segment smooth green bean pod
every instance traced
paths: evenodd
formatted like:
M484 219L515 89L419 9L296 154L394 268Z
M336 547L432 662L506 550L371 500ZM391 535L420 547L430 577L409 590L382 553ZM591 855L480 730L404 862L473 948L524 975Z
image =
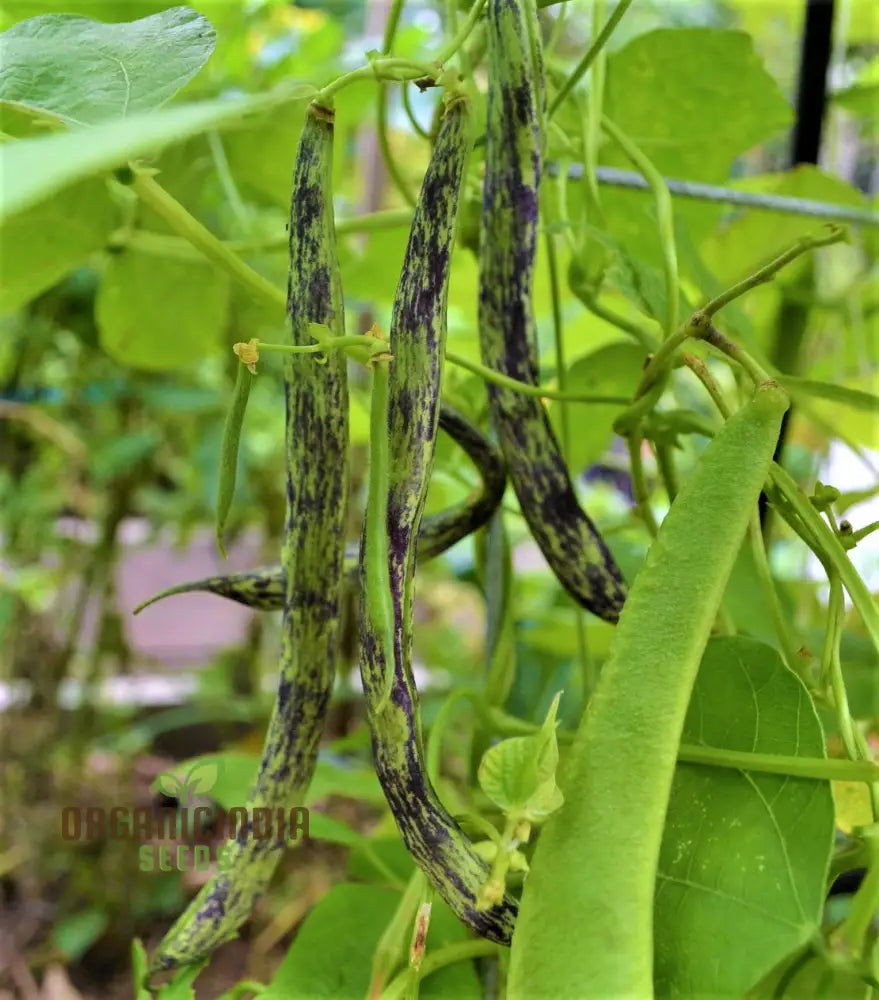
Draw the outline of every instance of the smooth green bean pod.
M301 804L312 776L332 690L339 639L339 614L343 579L348 482L348 400L346 360L340 352L329 352L323 364L308 354L285 355L287 503L282 558L285 586L280 674L277 698L267 731L260 768L247 804L249 808L287 808ZM311 344L310 323L324 323L335 335L343 335L344 309L336 248L332 195L333 111L313 104L309 107L298 150L291 197L288 308L293 345ZM266 888L287 845L287 837L258 838L251 828L228 845L228 858L161 942L152 968L167 969L199 961L237 932Z
M509 897L485 912L476 909L477 895L491 874L487 865L440 802L427 774L416 689L412 674L412 608L416 556L415 545L432 466L439 411L449 274L461 185L471 142L469 101L454 95L447 105L419 198L394 304L390 332L391 361L388 391L388 457L386 494L380 515L385 527L394 631L392 647L388 648L381 621L374 621L372 609L384 596L370 593L374 580L366 559L372 553L364 538L361 557L360 659L372 735L376 771L405 845L427 878L464 922L480 934L498 942L509 943L517 904ZM387 705L382 702L389 665L393 666L393 684ZM367 511L367 522L376 512Z
M234 495L237 473L237 463L241 430L252 383L253 375L242 362L237 365L236 379L232 401L224 427L220 460L216 528L217 546L225 559L226 553L224 542L224 530Z
M532 291L538 229L538 198L544 138L545 97L539 27L533 0L489 0L487 22L489 72L483 199L479 247L479 331L483 365L521 382L538 385L538 364ZM626 594L622 576L591 520L580 506L555 435L541 400L490 384L487 388L493 419L512 482L529 529L559 581L582 606L607 621L617 621Z
M613 997L647 1000L653 996L653 900L662 833L685 715L701 659L729 576L768 473L788 397L773 381L759 386L752 400L734 414L710 444L676 498L636 578L614 634L610 654L561 771L560 783L566 802L541 833L526 880L512 949L508 990L509 1000L602 1000Z
M506 472L502 456L496 446L449 404L441 403L439 425L465 452L477 468L481 478L481 487L475 495L444 511L425 517L419 526L417 540L417 555L420 562L425 562L443 553L465 537L485 526L499 506L506 487ZM173 595L196 592L208 592L258 610L269 611L280 610L283 606L285 588L283 567L278 564L243 572L214 576L173 586L155 595L134 609L135 615L153 603ZM347 585L356 585L359 560L359 543L355 542L346 546L345 573Z

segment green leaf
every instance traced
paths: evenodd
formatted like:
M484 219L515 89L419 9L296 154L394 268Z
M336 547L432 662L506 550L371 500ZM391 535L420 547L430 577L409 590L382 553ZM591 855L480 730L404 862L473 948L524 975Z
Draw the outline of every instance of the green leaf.
M563 805L564 798L556 783L556 774L559 758L556 731L556 718L561 691L554 698L540 731L532 736L506 738L485 752L478 770L479 784L488 797L510 815L514 814L534 822L541 822Z
M725 181L736 157L791 125L792 108L755 53L751 38L743 32L702 28L677 28L655 30L637 37L607 60L606 96L608 117L633 139L664 175L711 182ZM615 150L605 160L630 167Z
M844 404L852 407L870 412L879 412L879 395L869 392L842 385L790 376L778 375L776 381L794 395L801 394Z
M199 362L217 350L226 322L229 292L227 276L206 262L187 262L153 257L134 251L123 251L110 257L100 284L95 306L95 313L102 346L113 358L131 367L154 371L172 370Z
M159 1000L195 1000L195 993L192 984L207 964L207 959L196 964L180 969L169 983L162 986L159 993Z
M214 49L215 31L205 17L182 5L129 23L107 24L68 14L47 14L20 22L2 34L3 64L0 68L0 99L51 112L77 124L93 124L155 109L175 95L206 63Z
M683 764L676 771L660 857L655 910L655 975L658 995L666 997L704 996L737 998L819 930L834 829L834 810L829 783ZM751 639L722 637L710 640L703 658L681 740L730 750L825 757L824 737L810 697L799 679L784 666L776 650Z
M153 455L161 440L160 431L153 429L124 436L97 448L90 457L89 464L91 473L97 483L104 484L132 470L141 462Z
M312 810L309 814L308 825L308 840L317 840L347 846L353 846L364 841L364 835L352 829L344 823L323 813Z
M644 349L627 341L607 345L577 360L567 372L566 392L609 395L632 396L640 381L645 357ZM569 463L575 475L601 457L613 438L613 422L622 410L619 405L568 404L573 430ZM561 432L559 409L561 404L553 402L548 407L557 435Z
M248 113L277 106L315 92L312 86L296 85L265 94L238 99L225 99L180 105L102 123L91 128L76 128L46 137L24 139L0 145L0 174L3 178L2 202L0 206L0 220L32 206L78 180L122 165L133 158L155 152L162 147L189 137L239 120Z
M334 886L310 913L298 932L291 947L262 998L266 1000L319 1000L323 998L357 998L367 996L373 953L383 931L393 916L400 897L395 891L369 885L342 884ZM471 963L462 963L439 969L420 984L419 997L425 1000L453 997L465 1000L478 1000L483 993ZM443 902L436 901L433 905L427 940L428 952L466 939L467 932Z
M53 947L59 950L69 962L77 962L103 934L109 924L109 912L101 906L91 906L58 921L52 929L51 942Z
M721 227L703 246L704 261L724 288L752 273L755 266L767 261L786 249L797 239L821 228L821 221L768 210L744 210L737 218ZM864 208L868 206L865 198L859 191L839 178L811 165L801 165L787 171L754 176L732 182L731 187L746 191L822 201L839 205ZM776 280L788 282L807 265L812 255L807 255L798 262L782 271ZM823 256L846 251L846 247L835 246L823 251ZM743 301L747 306L750 296Z
M305 801L306 806L332 795L341 796L376 805L384 805L386 801L380 785L373 769L357 765L347 765L322 756L318 761Z
M92 254L105 246L117 222L116 208L108 197L105 181L97 179L87 179L61 192L54 198L39 204L6 220L0 228L0 241L5 248L15 248L15 252L5 252L0 259L0 314L15 310L62 279L66 274L81 264Z
M391 837L383 836L370 839L368 845L364 842L358 845L354 845L349 853L346 874L349 879L364 882L387 884L386 874L377 868L373 859L378 859L379 863L404 886L415 869L414 861L399 836Z
M848 111L871 119L879 116L879 57L875 57L861 69L852 85L840 91L833 95L833 101Z
M150 989L145 986L149 969L149 960L145 949L140 939L135 938L132 942L131 952L132 979L135 990L135 1000L152 1000Z

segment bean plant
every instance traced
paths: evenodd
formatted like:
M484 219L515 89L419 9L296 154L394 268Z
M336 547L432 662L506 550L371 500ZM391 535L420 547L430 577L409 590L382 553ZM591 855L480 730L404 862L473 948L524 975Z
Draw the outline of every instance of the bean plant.
M392 0L380 45L352 66L315 61L263 62L250 80L228 56L234 33L248 24L208 4L151 11L118 24L60 12L19 19L4 32L5 66L0 72L4 241L22 238L22 261L11 260L6 308L17 310L91 255L103 253L95 314L103 351L132 370L175 371L221 355L233 371L217 461L216 540L224 557L227 522L240 518L240 451L253 436L248 407L255 385L274 382L285 508L276 563L172 585L131 611L198 590L281 617L275 700L262 747L217 801L275 809L321 801L322 737L352 639L362 740L333 750L358 766L379 830L371 835L312 810L313 836L349 847L349 872L309 911L271 982L243 981L223 996L412 998L419 995L565 999L874 996L879 987L879 770L869 736L876 710L854 689L856 675L875 693L879 610L854 561L877 525L840 518L855 501L816 477L802 442L834 437L869 464L857 420L879 409L866 322L877 223L859 193L826 172L781 170L731 183L732 165L791 125L791 109L745 32L708 23L656 27L632 1L463 0L441 6L442 34L416 31L407 0ZM192 997L195 977L273 895L287 838L258 838L249 825L153 949L132 943L135 996ZM485 612L484 652L441 696L420 690L414 665L425 649L418 610L465 548L467 591ZM356 212L349 179L363 166L353 141L367 108L390 189L386 204ZM263 33L308 32L288 7L264 3L253 17ZM869 357L856 376L833 366L859 337ZM823 323L834 339L828 352L789 349ZM827 897L841 875L862 874L840 907ZM623 491L593 484L602 462L622 473ZM821 572L817 588L789 570L807 555ZM690 183L714 184L711 202L676 197ZM523 577L513 566L524 546L544 568ZM58 245L25 237L61 218ZM199 185L220 191L223 211L205 212ZM606 185L610 167L625 169L636 191ZM746 207L730 219L720 206L744 193Z

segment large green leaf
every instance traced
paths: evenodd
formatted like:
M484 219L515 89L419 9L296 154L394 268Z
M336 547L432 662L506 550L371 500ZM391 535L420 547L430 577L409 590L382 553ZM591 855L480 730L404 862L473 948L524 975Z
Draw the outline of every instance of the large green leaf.
M309 914L261 1000L319 1000L323 998L361 998L368 994L373 954L380 937L393 916L400 898L396 891L370 885L341 884L335 886ZM419 994L423 998L457 998L478 1000L483 994L471 962L446 966L422 981ZM438 900L433 905L427 940L427 953L466 939L467 933L445 904Z
M0 256L0 314L14 310L50 287L87 259L90 254L104 247L116 223L116 208L108 197L105 182L100 179L86 179L59 193L56 197L17 214L0 225L0 240L7 251Z
M724 287L742 279L759 266L790 246L798 238L821 229L822 221L761 209L752 209L741 213L733 222L722 226L703 248L706 262ZM840 178L811 165L801 165L787 171L750 177L733 183L732 187L751 192L817 200L846 206L867 207L866 199L860 192ZM801 268L795 265L785 269L775 281L789 281ZM838 250L834 247L823 252L825 256Z
M829 783L682 764L675 777L660 857L655 913L655 975L659 997L739 997L774 966L809 939L820 928L825 882L833 839L834 811ZM772 648L751 639L723 637L710 640L695 684L682 741L739 751L823 757L826 751L820 724L807 691Z
M222 99L174 106L103 123L90 128L79 127L51 136L25 139L0 145L0 174L3 178L0 220L32 206L82 178L123 165L130 159L152 153L165 146L193 135L237 121L250 112L276 106L314 92L309 85L297 85L266 94L237 99Z
M70 14L47 14L18 23L0 36L4 59L0 72L0 98L47 111L79 124L92 124L155 109L175 95L206 63L214 48L215 32L207 19L188 8L180 6L128 23L106 24Z
M110 257L98 290L95 313L102 346L114 359L132 367L154 371L167 371L194 364L217 351L226 322L229 290L227 276L206 262L187 262L150 256L133 251L122 251Z
M607 59L607 111L610 118L638 144L660 170L668 175L706 181L725 181L735 157L791 125L791 107L754 52L752 40L744 32L697 28L659 29L636 38ZM608 157L616 163L630 165L615 152Z
M629 396L633 394L641 378L645 356L644 348L627 341L609 344L578 360L571 366L567 374L566 391L573 393ZM609 445L613 435L612 424L623 408L619 405L590 404L567 404L572 429L569 462L573 473L578 473L598 459ZM550 408L551 419L561 439L560 403L551 403Z

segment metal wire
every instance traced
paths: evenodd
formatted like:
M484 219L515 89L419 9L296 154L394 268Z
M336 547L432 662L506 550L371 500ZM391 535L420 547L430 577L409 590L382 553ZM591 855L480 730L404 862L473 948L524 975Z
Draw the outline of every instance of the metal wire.
M665 178L672 196L724 203L744 207L812 217L879 228L879 213L843 205L792 197L742 191L725 187ZM596 172L599 183L612 186L643 190L647 190L647 183L639 173L610 167L598 167ZM572 180L581 179L583 172L583 164L573 163L568 168L568 178ZM559 163L552 162L546 165L550 176L558 176Z

